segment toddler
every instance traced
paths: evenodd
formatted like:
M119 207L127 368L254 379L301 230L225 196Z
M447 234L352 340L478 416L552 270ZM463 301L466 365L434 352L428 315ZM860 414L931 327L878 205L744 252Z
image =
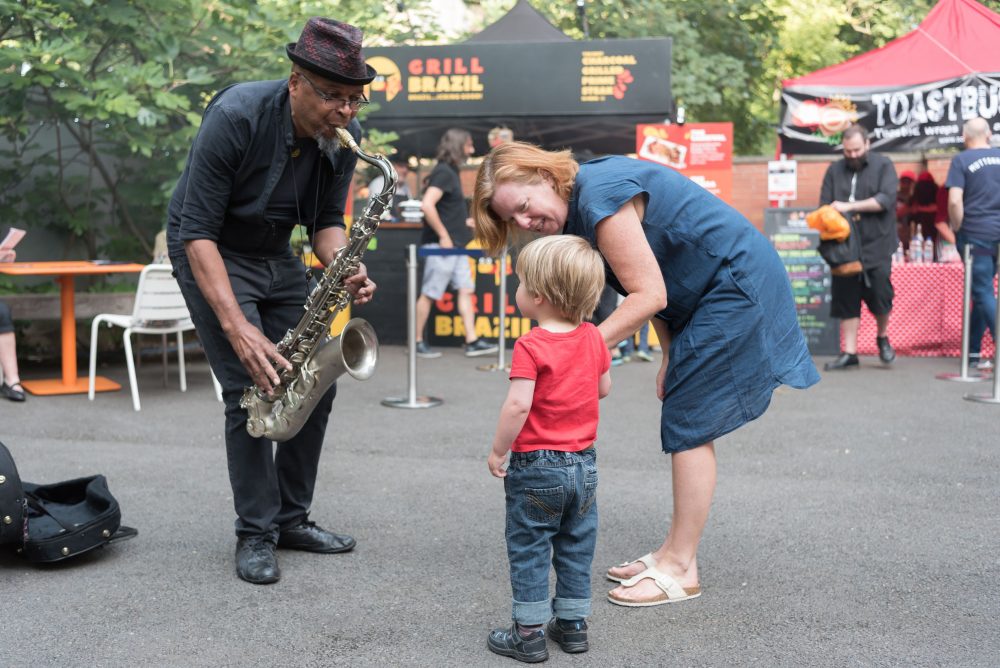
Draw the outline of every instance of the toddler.
M487 643L490 651L528 663L547 660L546 635L552 638L566 653L586 652L589 648L586 619L591 609L591 567L598 525L596 498L598 478L595 447L600 400L610 392L610 353L597 327L585 321L595 310L604 285L604 267L601 255L579 236L562 235L542 237L524 246L517 259L518 287L515 300L521 313L539 324L516 342L512 357L509 391L502 407L488 463L491 474L504 480L506 496L506 537L513 597L513 625L490 632ZM549 598L549 563L556 572L555 599ZM511 455L507 469L502 468L509 451Z

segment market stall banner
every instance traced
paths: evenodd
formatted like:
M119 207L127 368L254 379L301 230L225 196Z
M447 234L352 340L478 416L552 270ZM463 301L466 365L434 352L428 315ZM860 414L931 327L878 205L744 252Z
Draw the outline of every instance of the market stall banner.
M962 124L979 115L988 121L994 133L1000 133L1000 73L986 74L982 73L949 80L895 88L796 86L783 89L780 134L782 151L789 154L835 153L840 151L842 133L851 123L858 122L869 130L872 149L897 152L962 148Z
M728 203L732 204L733 175L732 171L733 129L732 122L718 123L689 123L684 125L640 124L636 126L636 154L641 159L659 163L675 169Z
M518 43L481 43L425 46L365 47L366 60L379 74L364 92L378 107L369 114L369 124L377 128L381 120L431 117L524 116L611 114L664 114L670 111L671 40L667 38Z

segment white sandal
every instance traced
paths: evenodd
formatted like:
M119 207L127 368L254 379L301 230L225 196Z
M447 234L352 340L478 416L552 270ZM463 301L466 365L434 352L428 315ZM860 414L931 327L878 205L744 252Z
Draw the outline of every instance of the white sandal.
M656 562L651 552L635 560L625 562L613 568L623 568L631 565L635 563L641 563L648 569L656 566ZM615 582L622 583L627 579L612 574L609 569L606 575L607 579Z
M608 599L611 603L627 607L649 607L692 599L701 596L700 586L685 588L681 586L670 576L658 570L655 566L651 566L639 574L621 582L622 586L631 587L645 579L651 579L663 593L652 598L635 600L624 599L615 596L613 591L608 593Z

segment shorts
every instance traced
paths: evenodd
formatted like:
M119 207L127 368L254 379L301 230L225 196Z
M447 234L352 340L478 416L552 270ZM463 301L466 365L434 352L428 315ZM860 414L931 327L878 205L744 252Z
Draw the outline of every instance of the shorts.
M9 333L14 331L13 321L11 311L8 305L4 302L0 302L0 334Z
M891 268L889 264L868 269L856 276L833 276L831 286L831 301L830 316L839 319L850 319L860 317L862 300L874 316L886 315L891 313L894 293L890 278Z
M422 294L435 301L442 297L449 284L456 290L463 290L474 291L475 287L469 265L469 255L432 255L426 257L421 290ZM421 248L440 248L440 244L425 244Z

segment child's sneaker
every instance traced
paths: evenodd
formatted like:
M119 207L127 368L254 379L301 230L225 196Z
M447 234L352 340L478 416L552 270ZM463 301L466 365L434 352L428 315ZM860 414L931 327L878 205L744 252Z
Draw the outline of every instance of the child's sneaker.
M518 632L516 622L508 629L495 629L490 632L487 641L488 649L497 654L510 657L522 662L533 663L545 661L549 658L544 631L540 629L532 632L527 637L523 636Z
M636 357L641 360L647 362L653 362L653 357L649 352L640 350L636 353Z
M585 620L563 620L552 617L547 626L547 633L561 648L565 653L580 653L588 651L589 647L588 636L588 627Z

